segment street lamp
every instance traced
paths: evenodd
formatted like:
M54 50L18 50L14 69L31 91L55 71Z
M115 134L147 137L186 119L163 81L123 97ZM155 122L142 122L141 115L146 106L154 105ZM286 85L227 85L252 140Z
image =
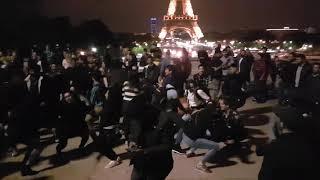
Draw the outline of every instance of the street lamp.
M94 54L95 53L97 52L97 48L96 47L92 47L91 50Z

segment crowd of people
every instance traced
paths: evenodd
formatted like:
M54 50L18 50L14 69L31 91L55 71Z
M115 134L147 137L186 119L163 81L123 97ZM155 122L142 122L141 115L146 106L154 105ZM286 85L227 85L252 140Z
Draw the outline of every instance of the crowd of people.
M98 152L110 159L105 168L112 168L122 163L122 159L113 149L118 139L124 139L133 164L132 180L149 179L166 179L173 167L172 151L190 158L195 157L197 148L207 150L204 156L195 166L196 170L207 173L211 172L207 165L219 151L227 146L250 146L250 139L240 114L237 110L245 104L248 97L253 96L256 103L265 103L269 98L278 97L280 106L275 112L281 119L289 119L282 116L291 112L293 107L299 109L305 118L315 119L318 115L320 96L320 73L319 64L310 64L303 54L290 53L285 60L280 60L276 55L273 59L265 47L261 53L252 53L248 50L242 50L236 57L230 47L223 49L218 45L212 58L202 51L198 52L200 64L196 74L191 73L192 67L188 53L184 48L182 57L178 59L171 58L170 50L163 52L145 50L143 55L139 60L131 50L124 51L122 57L109 54L104 57L98 56L94 53L86 53L64 51L62 57L54 60L47 58L51 57L35 51L26 59L18 58L14 51L5 54L0 51L0 63L1 97L0 118L1 142L5 142L1 150L15 157L18 143L23 143L28 146L21 168L22 175L33 175L37 173L30 168L41 153L40 129L49 129L57 143L56 150L59 159L65 158L63 150L67 145L69 138L81 136L79 149L83 149L91 137ZM266 157L260 173L259 179L277 179L276 173L283 175L281 164L274 163L273 158L269 153L268 148L262 148ZM281 134L285 128L289 128L291 132L306 126L291 126L291 121L287 120L275 134ZM276 146L280 147L283 137L279 136L279 141L269 144L274 154L280 152ZM295 148L298 144L294 144L294 137L290 140L286 137L287 143ZM313 162L312 153L308 152L310 157L308 163ZM277 172L273 171L272 166L277 166ZM181 147L187 146L187 150ZM298 113L297 119L301 118Z

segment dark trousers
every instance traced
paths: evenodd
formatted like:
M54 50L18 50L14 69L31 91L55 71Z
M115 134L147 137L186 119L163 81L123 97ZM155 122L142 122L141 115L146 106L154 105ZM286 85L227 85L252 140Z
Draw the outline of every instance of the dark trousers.
M145 170L142 170L135 168L134 167L131 176L131 180L165 180L166 178L170 173L172 169L172 167L170 168L167 169L169 170L163 171L160 170L155 173L149 172ZM157 163L159 162L155 162L153 163Z
M140 140L140 136L142 131L142 124L140 119L139 118L131 117L124 117L124 125L125 135L127 139L131 142L138 144Z
M150 104L152 100L152 96L155 89L153 85L154 84L146 84L146 86L144 88L144 92L146 96L147 102L150 102Z
M40 155L41 150L42 150L40 142L40 136L37 130L35 129L33 130L19 134L19 137L16 142L17 143L19 142L26 145L27 146L26 149L25 155L22 164L22 169L27 166L31 166L36 160Z
M101 130L100 133L95 142L96 143L96 147L98 151L99 152L103 155L110 159L111 160L116 160L118 156L117 155L112 148L114 143L113 142L117 139L115 138L116 134L114 130Z
M285 104L288 99L288 95L289 91L291 88L290 84L286 82L281 81L279 85L278 92L279 105L280 104Z
M255 94L254 98L255 97L257 101L258 102L264 103L267 99L267 90L266 81L264 80L255 80Z
M57 152L57 153L61 153L62 150L66 147L68 142L68 138L78 136L82 137L81 138L81 142L79 146L80 148L85 146L85 145L87 142L89 138L89 131L87 127L85 129L85 127L83 128L77 133L75 135L71 135L71 136L66 132L62 132L62 134L59 133L59 142L56 148Z
M35 159L37 159L39 157L41 149L40 146L40 136L38 137L34 137L29 139L25 141L25 143L27 146L25 156L22 163L22 166L28 166L32 165L33 162L34 164Z

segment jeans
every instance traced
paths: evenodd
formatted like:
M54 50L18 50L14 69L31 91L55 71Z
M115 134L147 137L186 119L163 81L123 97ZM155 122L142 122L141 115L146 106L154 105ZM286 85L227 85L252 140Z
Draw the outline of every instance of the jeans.
M179 145L179 147L183 139L183 129L182 128L180 129L179 130L176 134L175 137L175 145Z
M205 139L201 139L201 138L194 141L195 140L190 139L187 135L183 134L183 142L190 147L190 152L194 152L198 149L208 149L209 151L207 152L202 160L203 163L205 163L209 161L209 160L213 158L216 153L216 152L220 150L218 143Z

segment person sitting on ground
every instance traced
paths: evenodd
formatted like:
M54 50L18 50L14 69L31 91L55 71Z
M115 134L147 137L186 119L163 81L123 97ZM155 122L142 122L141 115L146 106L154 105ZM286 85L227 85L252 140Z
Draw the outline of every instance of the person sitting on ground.
M205 92L205 91L198 86L195 82L196 81L190 80L191 81L187 82L187 87L185 91L185 96L186 96L189 103L190 108L194 110L204 108L206 104L210 102L211 99L210 98Z
M208 74L205 70L205 66L201 64L198 67L198 73L193 76L193 79L198 86L208 94L209 94L208 84L210 79Z
M216 122L214 130L215 130L215 137L219 137L222 141L231 143L236 142L234 143L247 142L248 140L248 134L245 128L244 127L243 123L240 118L240 116L238 112L230 108L230 100L227 98L221 98L219 101L219 107L222 113L221 112L221 117L220 122Z
M194 112L191 116L192 117L191 121L187 122L183 130L183 143L184 143L191 148L186 152L186 158L190 158L195 156L195 151L198 149L208 149L208 151L202 159L203 160L200 160L196 166L196 170L207 173L211 173L211 171L206 165L206 163L214 157L216 153L224 147L225 147L225 143L222 142L220 143L215 142L208 139L206 133L207 135L207 130L212 134L214 133L213 129L213 125L211 113L212 108L207 108L205 109L199 110Z

